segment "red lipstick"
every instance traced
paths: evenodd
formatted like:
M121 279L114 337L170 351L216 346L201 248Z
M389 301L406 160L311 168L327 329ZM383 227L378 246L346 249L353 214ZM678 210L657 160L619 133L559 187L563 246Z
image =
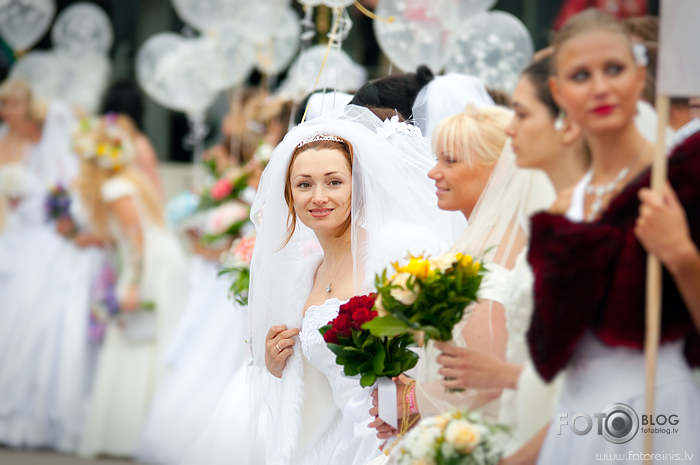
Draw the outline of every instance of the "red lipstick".
M596 108L591 111L597 115L601 116L605 116L610 114L615 110L616 106L614 105L605 105Z

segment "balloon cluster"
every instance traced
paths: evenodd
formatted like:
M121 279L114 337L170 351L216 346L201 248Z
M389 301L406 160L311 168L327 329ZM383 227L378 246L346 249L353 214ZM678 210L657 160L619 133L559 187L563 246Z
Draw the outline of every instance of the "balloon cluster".
M54 49L46 51L32 51L23 55L11 69L10 76L26 80L32 88L37 98L45 100L62 99L92 114L97 111L101 97L109 81L111 66L108 53L113 41L112 27L108 15L94 3L80 2L71 5L58 15L51 31ZM16 50L25 50L33 45L43 36L51 22L55 8L53 0L8 0L6 6L0 7L0 29L5 40Z
M374 21L374 30L381 49L396 66L409 72L424 63L436 72L443 70L480 77L489 87L512 92L519 74L531 60L534 52L533 43L528 31L521 21L508 13L488 10L494 6L497 0L380 0L375 11L379 17L394 17L393 22Z
M152 98L165 107L193 115L203 113L220 91L231 88L243 82L254 68L265 74L272 75L277 74L287 67L297 53L301 32L300 18L288 4L288 0L171 0L176 11L184 22L201 33L199 37L189 38L173 33L160 33L149 38L139 50L136 61L136 76L144 91Z

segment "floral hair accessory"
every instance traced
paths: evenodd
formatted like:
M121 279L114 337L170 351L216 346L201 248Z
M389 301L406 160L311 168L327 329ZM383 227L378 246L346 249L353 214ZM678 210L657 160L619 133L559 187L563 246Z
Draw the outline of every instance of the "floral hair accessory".
M72 133L73 150L85 160L93 161L103 168L113 170L120 170L135 158L135 148L128 132L119 126L115 115L108 115L103 118L95 117L85 118L79 121Z
M642 43L632 43L632 49L633 53L636 64L640 66L648 66L649 62L648 53L646 45Z
M314 136L308 139L303 140L297 145L297 149L302 147L313 142L322 141L330 141L342 144L346 143L345 141L335 136L329 135L323 135L317 132Z

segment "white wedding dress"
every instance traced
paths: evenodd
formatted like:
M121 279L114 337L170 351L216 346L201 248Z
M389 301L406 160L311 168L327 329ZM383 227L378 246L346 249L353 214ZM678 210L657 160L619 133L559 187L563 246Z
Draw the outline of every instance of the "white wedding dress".
M156 339L152 341L137 343L129 342L116 322L110 322L106 330L98 365L94 388L79 450L80 455L89 456L100 454L119 456L132 456L136 451L139 436L154 392L164 372L162 358L165 347L173 332L187 299L188 279L185 258L179 244L174 236L149 218L140 202L135 187L125 179L115 175L102 185L102 198L107 203L128 195L135 201L143 234L144 246L144 269L140 288L142 301L154 302L157 321ZM121 264L131 263L128 238L121 230L114 218L110 218L110 234L116 241ZM118 296L127 287L130 277L128 268L120 271L117 287Z
M193 254L190 260L191 291L185 311L165 355L167 370L166 375L156 393L140 440L138 460L150 464L176 464L199 436L216 407L229 382L238 371L244 372L247 346L246 342L247 310L229 297L230 278L218 275L220 264ZM229 459L235 462L235 456Z
M88 344L87 332L91 286L104 254L96 248L81 249L55 232L55 224L46 220L44 205L48 187L60 181L65 187L77 172L77 158L70 151L70 132L74 119L67 105L56 102L50 105L40 142L28 147L21 165L27 171L28 191L16 208L6 210L4 228L0 234L0 442L12 447L51 448L65 452L75 451L82 429L85 410L85 400L89 392L95 350ZM82 219L75 199L71 206L71 213L79 224Z
M575 465L587 465L596 461L598 457L617 455L616 463L636 464L641 462L638 455L644 450L644 435L641 430L641 416L645 414L645 359L643 351L622 347L613 347L605 345L591 333L587 333L580 342L572 359L567 366L560 399L537 461L538 465L552 465L564 463ZM671 434L654 434L654 454L680 454L685 463L700 464L700 444L697 439L700 428L700 390L684 357L682 341L662 344L659 349L656 376L655 414L678 415L679 423L674 426L679 431ZM557 432L558 414L568 414L569 422L576 413L586 413L596 422L592 415L615 403L623 403L634 409L640 419L640 429L632 440L624 444L614 444L597 434L595 425L589 434L582 436L576 435L567 425L561 426L561 436ZM566 215L572 221L583 222L584 210L584 192L591 178L590 172L575 187L570 208ZM665 461L655 459L655 463L668 463L669 457L665 457ZM577 423L581 430L585 425ZM667 423L663 428L671 427Z
M359 383L359 379L344 376L342 366L336 364L336 357L327 346L319 330L338 315L340 306L345 302L332 298L317 306L312 306L307 309L302 322L302 329L299 335L303 357L303 365L306 393L302 410L302 427L299 437L299 446L290 463L299 464L315 464L362 465L380 455L379 447L381 443L376 437L376 432L368 428L368 424L374 419L368 413L372 407L371 388L362 388Z

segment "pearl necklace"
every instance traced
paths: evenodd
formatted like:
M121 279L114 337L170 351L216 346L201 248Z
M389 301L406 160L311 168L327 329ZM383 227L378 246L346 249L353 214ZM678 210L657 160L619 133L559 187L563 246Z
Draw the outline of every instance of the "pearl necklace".
M588 221L593 221L603 209L603 198L608 194L614 191L617 187L629 174L632 168L644 151L647 145L645 142L634 160L626 167L620 171L612 182L599 186L594 186L589 183L586 187L585 193L588 195L594 194L596 198L591 206L591 213L589 214Z

